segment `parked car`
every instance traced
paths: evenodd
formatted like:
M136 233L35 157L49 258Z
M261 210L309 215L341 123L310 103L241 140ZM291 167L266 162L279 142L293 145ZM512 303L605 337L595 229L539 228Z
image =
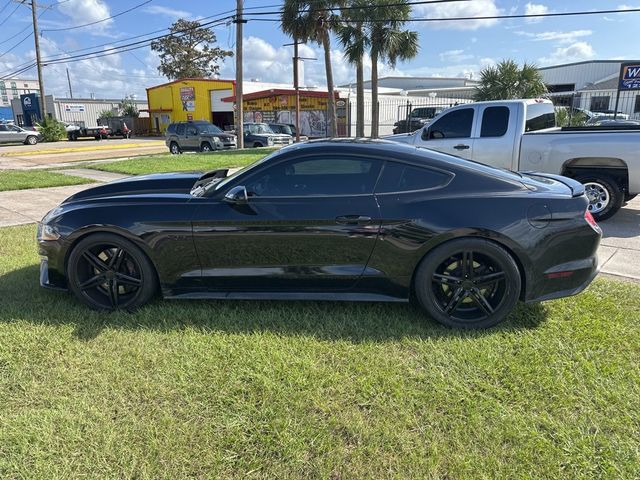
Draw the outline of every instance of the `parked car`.
M193 151L208 152L216 150L233 149L237 147L235 135L225 132L218 127L207 121L188 121L173 123L169 125L165 133L165 142L172 154L178 154L189 150Z
M296 129L295 125L291 124L275 123L270 123L269 126L274 133L290 135L295 142L296 139ZM310 138L304 135L300 135L300 141L306 141Z
M79 300L95 310L131 309L147 303L159 290L166 299L296 299L406 302L413 297L432 318L448 326L468 328L489 327L505 319L518 301L535 302L576 294L586 288L597 273L597 249L602 233L590 214L583 186L572 179L548 174L517 174L426 149L384 141L316 140L286 147L231 175L224 169L203 174L179 173L132 177L75 193L44 217L38 228L41 286L71 290Z
M444 107L420 107L412 109L409 116L405 119L394 123L393 134L409 133L421 128L428 123L440 113L444 110Z
M43 137L39 132L25 129L16 125L2 123L0 126L0 143L22 143L30 145L34 145L41 141Z
M555 108L550 101L538 99L482 102L462 105L450 108L429 124L412 134L386 137L389 139L456 155L485 164L517 171L538 171L566 176L577 180L584 184L590 200L589 209L597 220L603 220L612 216L620 209L624 202L640 192L640 131L632 126L607 129L592 126L555 128Z
M276 133L272 130L268 124L264 123L243 123L244 145L246 147L260 147L283 146L293 143L292 135Z

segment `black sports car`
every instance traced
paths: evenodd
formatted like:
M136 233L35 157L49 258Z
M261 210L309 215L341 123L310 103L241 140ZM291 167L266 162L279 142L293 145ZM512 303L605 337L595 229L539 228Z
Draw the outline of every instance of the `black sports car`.
M459 327L488 327L504 319L518 300L533 302L576 294L587 287L597 272L596 252L602 233L587 210L588 202L581 184L570 179L546 174L517 174L428 150L386 141L344 140L316 141L289 146L230 176L223 170L200 174L163 174L129 178L85 190L67 199L43 218L38 231L39 250L42 255L40 281L43 286L70 290L82 301L96 309L135 308L149 301L159 289L166 298L251 299L304 299L376 301L406 301L414 298L436 321Z

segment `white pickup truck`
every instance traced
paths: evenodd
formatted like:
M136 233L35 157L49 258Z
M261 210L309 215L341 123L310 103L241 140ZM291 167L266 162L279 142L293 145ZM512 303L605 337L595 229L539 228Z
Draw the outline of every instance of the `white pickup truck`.
M573 178L583 183L590 202L589 209L597 220L603 220L615 214L623 204L640 192L640 127L585 127L555 128L555 106L548 100L536 99L481 102L461 105L445 110L430 123L413 133L390 136L386 139L412 144L455 155L482 163L515 171L535 171L562 175Z

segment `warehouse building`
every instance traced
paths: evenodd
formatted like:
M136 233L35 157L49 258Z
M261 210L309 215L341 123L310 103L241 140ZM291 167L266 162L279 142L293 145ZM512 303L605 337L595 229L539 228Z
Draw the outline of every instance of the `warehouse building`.
M102 112L109 111L117 115L119 110L119 106L122 100L114 99L72 98L58 98L52 95L45 95L47 115L62 122L76 124L82 126L96 126ZM40 109L39 95L35 93L21 94L20 97L11 101L14 120L20 126L33 127L42 117ZM149 117L146 111L148 107L147 102L142 100L132 100L140 112L140 118Z

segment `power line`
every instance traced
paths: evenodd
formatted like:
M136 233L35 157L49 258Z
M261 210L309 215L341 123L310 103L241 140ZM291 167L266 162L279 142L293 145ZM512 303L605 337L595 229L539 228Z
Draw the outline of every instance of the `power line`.
M18 3L15 9L1 22L0 21L0 26L1 26L8 21L11 17L18 9L22 4L23 3ZM7 7L5 5L5 7L3 9Z
M145 1L130 8L108 17L85 24L68 27L53 29L43 29L42 32L52 32L72 30L82 28L104 22L123 15L141 7L147 4L152 2L154 0L145 0ZM63 1L59 3L64 3Z
M1 54L0 53L0 58L4 57L6 55L23 43L33 35L33 33L31 32L27 35L21 40L15 44L6 51Z
M1 13L11 4L12 0L7 0L7 1L4 5L0 10L0 14Z

